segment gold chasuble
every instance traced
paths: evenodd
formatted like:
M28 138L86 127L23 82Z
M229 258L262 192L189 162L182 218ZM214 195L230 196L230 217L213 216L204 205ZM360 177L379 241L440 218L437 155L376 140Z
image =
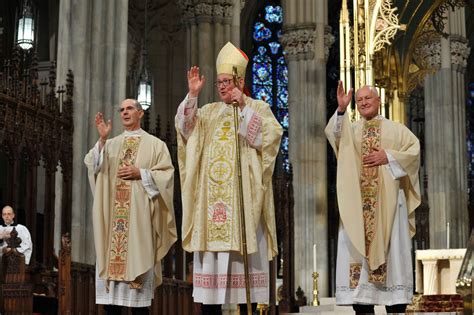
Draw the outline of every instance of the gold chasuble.
M99 173L94 176L94 165L92 149L85 157L85 162L88 168L91 187L94 194L93 215L94 238L97 260L98 277L107 280L129 282L131 288L139 288L142 275L153 268L155 277L155 286L161 285L161 260L166 254L177 238L173 207L174 169L165 143L140 129L139 135L128 136L120 135L107 141L103 149L103 161ZM146 169L150 171L154 182L159 192L158 197L150 198L142 184L141 180L122 180L116 176L118 169L125 165L133 165L141 169Z
M367 259L370 270L370 282L384 282L386 271L386 259L390 244L390 238L395 214L398 208L398 197L399 189L403 190L406 197L410 235L415 235L415 209L420 203L419 179L418 175L419 163L419 141L405 126L379 116L369 121L363 119L351 124L347 112L342 119L342 124L340 138L336 138L334 134L335 122L337 114L332 117L325 130L328 139L337 156L337 197L342 224L352 244L361 255ZM372 152L375 148L384 150L397 161L407 175L398 179L394 178L387 165L370 168L362 166L362 158Z
M195 125L188 139L181 135L177 121L176 126L178 133L178 155L180 171L183 206L182 239L183 248L188 252L205 251L215 252L226 251L241 251L240 232L239 199L237 195L238 187L236 168L235 136L232 106L221 102L215 102L198 109ZM248 106L262 117L262 151L258 150L250 146L244 138L240 142L243 188L248 254L256 253L257 249L257 228L260 222L263 222L265 236L268 243L268 258L270 259L278 253L276 237L272 183L272 175L282 133L282 129L265 102L245 97L246 106Z

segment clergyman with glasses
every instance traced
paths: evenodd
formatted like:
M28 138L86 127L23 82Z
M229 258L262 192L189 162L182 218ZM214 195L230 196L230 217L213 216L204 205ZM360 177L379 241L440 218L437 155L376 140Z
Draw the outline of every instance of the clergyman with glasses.
M88 169L91 187L94 195L93 212L93 226L96 255L96 304L103 304L106 314L122 314L122 307L132 307L132 314L148 314L155 288L162 282L161 261L177 238L173 206L174 170L168 148L164 142L141 129L140 122L144 112L138 101L131 99L126 99L121 103L119 111L124 131L116 137L109 139L112 126L110 120L105 121L102 112L95 115L95 124L100 138L84 159Z
M241 249L238 185L236 163L235 137L240 136L240 144L243 198L250 278L250 296L253 308L259 303L269 303L269 262L278 252L277 246L272 183L272 176L282 134L282 129L266 102L252 99L243 93L245 73L248 59L244 53L229 42L219 52L216 63L217 80L214 84L221 100L198 108L198 97L206 81L197 66L191 67L187 74L189 92L178 108L175 123L178 140L178 152L183 208L182 239L183 249L194 254L193 296L195 302L203 303L202 314L221 314L221 304L241 304L241 313L247 314L244 270ZM233 102L237 102L239 109L239 135L235 135Z

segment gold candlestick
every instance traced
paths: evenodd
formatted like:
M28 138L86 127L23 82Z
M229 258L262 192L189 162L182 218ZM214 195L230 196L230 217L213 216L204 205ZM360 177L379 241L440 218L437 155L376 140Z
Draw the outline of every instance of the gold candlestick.
M314 306L318 306L320 305L319 301L318 290L318 272L314 272L312 273L313 281L313 300L312 305Z

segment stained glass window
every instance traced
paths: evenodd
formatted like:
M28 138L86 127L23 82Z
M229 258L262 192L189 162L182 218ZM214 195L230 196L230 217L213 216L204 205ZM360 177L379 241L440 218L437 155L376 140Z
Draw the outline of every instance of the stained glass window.
M280 150L285 160L285 167L289 170L288 149L289 142L288 133L289 124L288 109L288 68L284 57L283 49L279 41L282 33L283 11L278 1L268 1L268 5L264 6L258 14L253 27L252 82L252 94L255 99L260 99L265 101L270 105L275 116L282 126L284 131Z

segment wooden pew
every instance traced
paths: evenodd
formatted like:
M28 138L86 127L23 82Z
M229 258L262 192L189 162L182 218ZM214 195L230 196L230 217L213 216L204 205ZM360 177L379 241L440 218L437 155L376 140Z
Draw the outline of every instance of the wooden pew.
M65 233L61 239L61 249L59 253L58 270L58 290L57 294L58 296L59 308L58 313L66 315L71 314L71 294L72 290L71 271L71 242L69 233Z
M3 300L3 312L6 314L32 314L33 310L33 286L26 268L24 255L18 252L17 249L21 241L15 228L13 228L10 239L7 240L7 248L9 249L2 257L2 282L1 289Z
M47 303L58 305L57 314L101 314L102 308L95 304L95 266L71 262L71 246L69 234L63 235L58 260L58 272L45 270L29 270L25 264L24 254L19 253L16 249L19 245L20 240L14 228L11 237L8 241L10 250L3 255L2 262L3 269L1 291L3 299L1 314L15 315L20 314L33 314L34 305ZM150 309L152 314L157 314L161 315L170 314L182 315L193 314L192 284L181 280L164 278L162 285L155 290L155 296ZM49 309L45 314L53 314L53 309Z

